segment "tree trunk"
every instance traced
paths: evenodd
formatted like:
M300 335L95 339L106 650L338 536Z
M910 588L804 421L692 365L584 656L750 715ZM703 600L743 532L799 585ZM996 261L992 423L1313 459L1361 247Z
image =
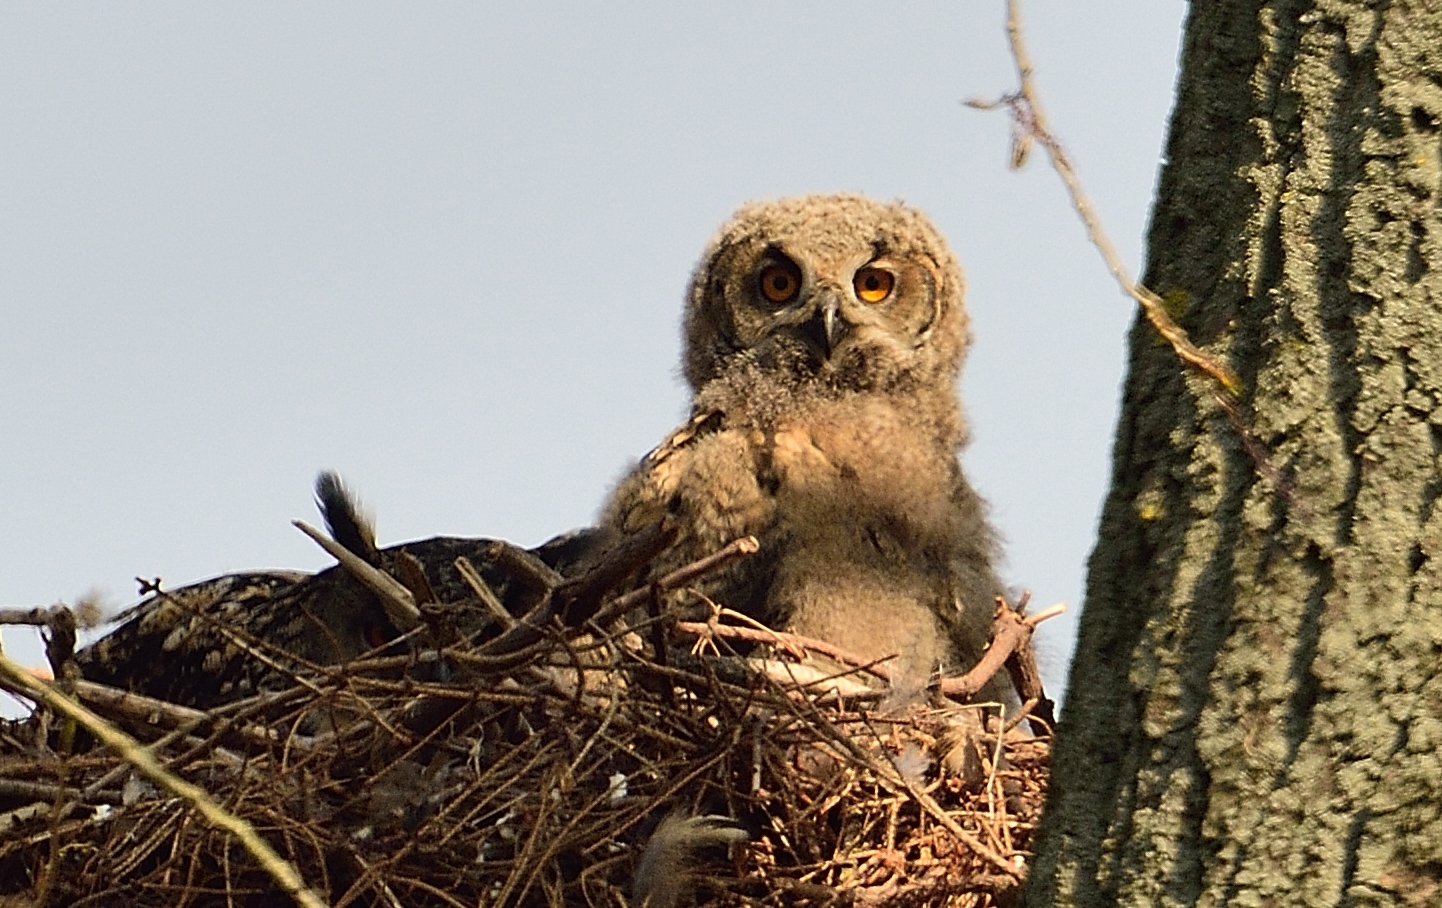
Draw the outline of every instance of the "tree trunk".
M1143 321L1131 330L1130 365L1114 453L1114 474L1094 553L1066 708L1055 745L1052 787L1027 897L1032 905L1442 905L1442 421L1442 4L1435 0L1215 1L1191 7L1165 168L1150 230L1146 284L1161 294L1198 344L1241 374L1246 387L1231 419L1210 381L1187 371Z

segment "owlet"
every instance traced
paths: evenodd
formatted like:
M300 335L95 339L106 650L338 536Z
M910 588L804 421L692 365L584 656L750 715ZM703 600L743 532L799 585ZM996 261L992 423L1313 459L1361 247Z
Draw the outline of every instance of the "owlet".
M889 657L894 679L919 687L937 668L952 674L970 669L985 647L1000 585L992 571L997 545L980 500L962 472L958 456L968 437L958 397L958 375L970 340L960 267L927 217L903 204L884 204L851 194L792 198L746 205L713 238L692 278L684 316L684 375L693 392L691 418L625 477L602 512L602 529L626 534L671 514L681 527L680 541L653 570L668 571L748 534L759 538L761 551L702 582L705 596L773 626L829 642L867 660ZM983 695L1001 698L1010 687L1000 678Z

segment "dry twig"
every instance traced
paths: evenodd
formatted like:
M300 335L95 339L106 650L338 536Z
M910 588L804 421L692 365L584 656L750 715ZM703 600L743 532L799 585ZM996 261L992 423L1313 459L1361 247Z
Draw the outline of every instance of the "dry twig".
M1053 167L1067 188L1071 201L1086 228L1091 241L1101 254L1108 268L1124 292L1139 304L1148 320L1186 364L1213 378L1233 397L1241 394L1242 382L1230 368L1199 350L1167 312L1163 300L1150 290L1133 280L1105 231L1061 143L1049 129L1032 81L1033 71L1021 30L1019 0L1007 0L1007 33L1019 80L1019 89L995 101L971 100L965 103L974 108L988 110L1004 107L1012 114L1013 130L1012 168L1024 165L1032 141L1038 142L1045 148Z
M339 561L342 566L375 593L380 600L387 614L398 630L404 632L416 628L421 622L421 615L413 594L400 583L303 521L295 520L292 524Z

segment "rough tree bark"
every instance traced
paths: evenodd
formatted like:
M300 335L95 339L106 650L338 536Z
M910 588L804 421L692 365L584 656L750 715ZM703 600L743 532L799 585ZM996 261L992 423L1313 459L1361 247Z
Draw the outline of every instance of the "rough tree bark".
M1187 372L1144 322L1134 327L1110 493L1102 517L1064 716L1055 746L1052 789L1027 896L1032 905L1442 905L1442 398L1442 4L1434 0L1216 0L1191 6L1168 152L1149 235L1147 285L1160 293L1198 343L1246 381L1234 426L1209 380Z

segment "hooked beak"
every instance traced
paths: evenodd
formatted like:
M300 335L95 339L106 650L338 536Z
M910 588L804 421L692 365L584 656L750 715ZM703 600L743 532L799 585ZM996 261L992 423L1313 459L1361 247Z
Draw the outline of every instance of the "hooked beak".
M839 300L834 293L824 293L817 302L815 311L811 318L799 326L801 335L806 342L818 355L822 363L829 360L837 345L845 336L847 325L839 316Z

